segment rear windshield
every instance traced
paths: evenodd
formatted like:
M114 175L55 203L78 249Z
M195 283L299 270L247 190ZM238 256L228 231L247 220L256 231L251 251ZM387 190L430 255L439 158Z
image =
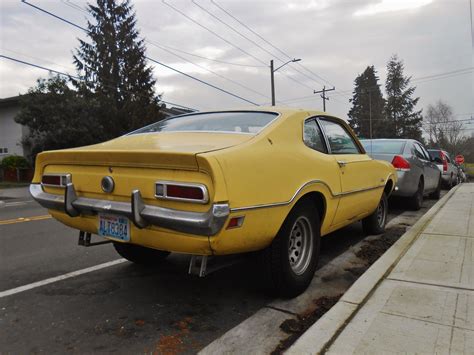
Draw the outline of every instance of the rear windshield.
M439 158L441 159L441 153L440 155L441 151L439 150L428 150L429 153L432 159Z
M363 144L365 151L366 149L367 154L402 154L406 143L405 141L393 141L385 140L381 141L361 140L362 146Z
M133 134L155 132L183 132L190 131L238 133L257 134L266 126L272 122L278 115L277 113L261 112L216 112L212 113L201 113L182 116L178 116L163 120L130 133Z

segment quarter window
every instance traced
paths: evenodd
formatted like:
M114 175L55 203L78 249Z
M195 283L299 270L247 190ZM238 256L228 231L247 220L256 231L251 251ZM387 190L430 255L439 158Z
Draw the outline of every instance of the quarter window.
M415 143L414 145L415 149L415 155L420 159L425 160L429 160L425 156L421 148L418 144Z
M318 125L314 119L305 122L304 127L304 143L309 147L313 149L323 153L328 153L324 143L322 133Z
M332 154L361 154L357 145L352 137L346 130L342 125L333 121L322 119L320 121L325 132L327 137Z

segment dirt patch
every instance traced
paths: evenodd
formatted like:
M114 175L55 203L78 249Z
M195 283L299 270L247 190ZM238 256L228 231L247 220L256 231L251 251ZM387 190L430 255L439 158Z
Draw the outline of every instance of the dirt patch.
M374 239L366 240L361 247L360 250L355 253L357 257L365 261L368 268L371 265L393 245L399 238L399 237L405 233L406 229L405 227L395 227L387 230L384 235Z
M289 335L286 339L282 340L276 348L272 351L271 355L282 354L286 350L309 328L331 308L337 303L342 294L331 297L321 297L313 301L315 308L313 311L302 315L297 315L296 319L292 318L286 320L280 325L280 329Z
M323 277L322 281L327 282L335 280L337 278L343 278L349 281L347 289L382 255L406 232L406 225L402 225L387 229L384 235L371 237L367 238L362 244L360 248L354 253L364 263L358 263L351 267L344 268L343 272L339 272ZM280 341L279 345L273 350L272 354L281 354L286 350L309 328L329 310L335 305L343 294L343 293L335 295L327 295L314 300L312 310L296 316L296 318L291 318L286 320L280 325L280 329L290 336Z

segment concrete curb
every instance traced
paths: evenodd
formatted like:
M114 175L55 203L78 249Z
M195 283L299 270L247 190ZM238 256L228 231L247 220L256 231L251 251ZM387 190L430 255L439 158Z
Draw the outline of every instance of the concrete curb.
M284 354L318 354L323 353L328 349L350 321L371 296L377 287L383 280L394 268L412 245L422 233L429 223L449 200L458 188L459 185L453 188L426 213L389 249L355 282L337 303L320 319L299 338Z

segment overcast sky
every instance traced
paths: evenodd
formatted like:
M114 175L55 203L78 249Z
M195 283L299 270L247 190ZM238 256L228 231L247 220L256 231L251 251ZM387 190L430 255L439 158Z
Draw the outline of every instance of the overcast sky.
M473 46L469 0L316 0L240 1L215 0L216 3L288 56L302 59L301 63L290 63L275 74L276 100L290 106L322 109L322 99L312 91L335 85L336 90L330 93L326 111L345 118L350 106L348 100L351 95L354 79L369 65L375 65L383 87L386 74L386 64L391 55L396 53L405 62L405 74L417 78L427 78L414 81L420 109L441 98L451 105L458 119L467 119L474 113L473 70ZM152 58L259 104L270 103L270 72L268 67L270 59L274 59L277 67L287 57L234 20L209 0L194 0L197 4L237 31L232 30L190 1L166 1L197 22L218 34L220 38L194 23L161 1L142 1L132 1L136 11L140 33L147 41L147 55ZM1 0L1 52L5 55L73 74L72 51L78 46L78 38L86 38L85 33L36 10L18 0ZM156 91L163 94L163 99L201 110L206 109L247 106L247 103L203 85L171 70L153 64L157 81ZM48 72L11 62L2 58L0 62L0 97L4 98L27 92L38 77L48 77ZM82 0L30 0L34 4L86 27L86 13L80 10L87 4ZM173 52L198 66L194 65L164 50L163 46L172 51L176 49L218 61L213 61L179 52ZM430 76L454 71L458 72L440 77ZM255 44L244 38L236 32L250 38ZM459 72L468 67L470 71Z

